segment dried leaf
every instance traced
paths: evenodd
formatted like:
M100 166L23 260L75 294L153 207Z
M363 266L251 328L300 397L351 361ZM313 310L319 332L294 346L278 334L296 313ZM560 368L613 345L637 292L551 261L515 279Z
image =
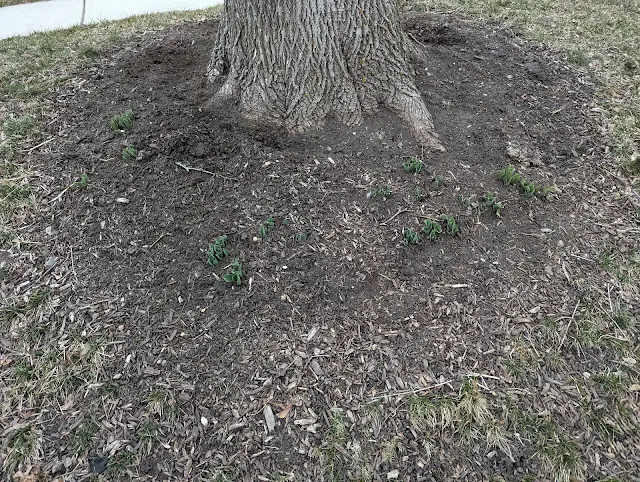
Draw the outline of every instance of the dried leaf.
M277 414L277 417L281 419L283 419L287 417L293 406L292 404L288 404L284 409Z
M3 355L0 355L0 368L4 368L9 366L13 363L13 359L10 358Z
M36 466L31 468L28 472L24 472L20 471L14 474L12 477L13 482L34 482L45 481L44 476L40 468Z

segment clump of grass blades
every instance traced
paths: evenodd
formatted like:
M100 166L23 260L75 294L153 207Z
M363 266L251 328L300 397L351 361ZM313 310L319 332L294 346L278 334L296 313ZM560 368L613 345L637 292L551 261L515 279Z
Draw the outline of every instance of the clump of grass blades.
M22 116L24 117L13 118L7 119L4 124L4 132L8 138L20 138L24 137L30 133L36 126L36 122L35 118L28 116Z
M90 448L92 440L98 429L98 425L91 421L87 421L80 424L73 432L71 438L71 444L73 452L76 456L86 453Z
M423 163L421 159L416 156L412 156L407 159L403 164L403 170L408 173L413 173L417 174L420 173L423 167Z
M3 434L8 442L6 457L4 461L3 468L10 472L14 471L30 464L42 456L42 435L37 429L30 425L12 430Z

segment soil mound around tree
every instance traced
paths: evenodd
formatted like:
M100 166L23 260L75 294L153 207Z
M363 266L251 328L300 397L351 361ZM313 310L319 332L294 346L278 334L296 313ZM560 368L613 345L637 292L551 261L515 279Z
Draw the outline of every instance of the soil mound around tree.
M615 200L626 184L610 173L589 80L548 51L497 28L486 28L449 17L417 16L407 20L408 33L424 46L425 60L415 65L416 78L447 152L423 152L397 117L383 110L355 128L331 121L321 129L297 135L242 120L232 105L207 105L216 88L204 80L217 23L201 22L139 39L81 74L75 87L58 91L59 118L48 127L59 139L42 163L55 180L51 199L69 185L75 186L50 205L43 240L57 246L41 258L69 259L73 268L71 299L50 317L59 333L77 332L103 341L106 349L101 387L115 387L113 391L89 390L77 404L101 425L88 456L111 463L128 450L139 459L127 470L146 480L192 480L223 475L235 480L372 480L485 480L495 475L519 481L526 473L558 473L551 456L540 455L539 438L522 431L523 420L552 419L561 439L577 449L576 462L568 471L575 478L594 468L592 441L609 446L579 411L580 396L572 377L606 370L605 360L618 357L611 347L579 345L577 327L588 297L595 307L605 290L631 314L638 302L597 262L603 250L637 250L637 241L623 229L629 206ZM66 412L55 415L44 428L48 461L62 455L76 416ZM598 472L638 467L627 432L616 433L626 460L599 456ZM527 198L519 184L505 186L496 173L509 164L539 192ZM226 235L228 255L215 266L207 264L207 246ZM122 132L110 131L110 119L131 109L134 124ZM243 265L241 286L223 282L235 259ZM140 425L151 421L159 428L152 439L140 437ZM412 155L424 161L419 173L405 172L412 160ZM442 232L421 230L428 220L439 222ZM562 359L562 370L547 360L550 353ZM125 160L122 151L130 145L138 151ZM444 418L446 404L451 403L451 419ZM411 245L411 228L421 240Z

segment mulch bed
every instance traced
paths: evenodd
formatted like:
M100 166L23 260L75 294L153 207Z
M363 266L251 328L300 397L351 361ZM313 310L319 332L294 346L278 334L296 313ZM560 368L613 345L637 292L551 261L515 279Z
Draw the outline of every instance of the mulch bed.
M589 469L604 474L639 468L630 446L595 466L594 452L606 450L595 434L589 435L574 409L571 377L604 369L606 356L572 350L571 316L579 299L608 292L635 313L639 305L596 262L603 249L637 250L637 240L625 231L628 207L615 196L626 188L608 163L598 112L592 112L594 87L584 75L563 64L555 54L499 28L463 22L452 17L418 16L406 20L409 32L424 45L427 60L416 68L418 82L447 152L423 152L397 118L383 110L354 129L329 121L324 128L297 135L243 120L232 105L205 106L216 89L203 80L217 23L196 23L138 39L81 74L72 87L57 91L58 119L48 127L59 139L38 156L52 182L51 199L86 171L88 188L68 190L47 212L40 263L57 256L73 274L68 298L51 317L54 328L103 340L107 346L102 384L118 386L117 396L90 389L69 411L53 412L44 429L49 470L72 470L52 461L64 459L70 427L84 416L102 423L89 457L112 457L129 446L141 456L135 478L189 480L222 470L236 480L268 480L276 474L294 474L289 480L326 480L331 428L337 419L347 428L331 470L339 481L369 469L374 481L397 475L400 480L487 480L497 474L510 480L543 470L529 445L514 443L512 460L480 439L466 445L450 434L435 435L430 459L422 446L425 435L408 421L407 400L412 393L456 393L466 378L475 375L498 420L499 396L513 394L524 409L549 415L580 445L596 438L585 459ZM559 347L569 366L560 376L544 365L515 381L503 368L518 343L528 340L544 353L543 320L559 318L558 333L570 333ZM456 216L461 233L414 245L403 244L403 231L444 214ZM555 186L551 199L525 198L517 188L502 185L495 172L510 163L539 186ZM206 247L221 235L228 235L229 258L216 267L206 265ZM133 128L121 135L109 131L109 118L129 109L136 114ZM173 418L150 411L148 401L158 390L167 394L169 405L180 408ZM135 436L144 420L154 420L161 430L147 452ZM220 279L235 257L246 272L241 286L231 286ZM505 205L501 218L482 205L481 196L494 191ZM417 175L405 173L401 164L411 155L424 156L425 168ZM138 160L123 161L122 150L131 144L141 152ZM269 216L276 222L263 239L257 231ZM390 187L390 197L370 196L376 187ZM437 174L446 178L443 187L433 184ZM85 459L76 471L92 470ZM426 194L417 201L416 186Z

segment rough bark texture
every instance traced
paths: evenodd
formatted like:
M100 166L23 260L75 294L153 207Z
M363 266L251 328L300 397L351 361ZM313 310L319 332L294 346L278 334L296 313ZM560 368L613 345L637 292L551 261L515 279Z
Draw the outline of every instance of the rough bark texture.
M241 111L249 118L274 121L291 130L302 130L314 126L320 126L328 115L334 115L348 125L359 124L364 114L373 112L382 104L398 114L408 125L416 137L429 147L442 149L434 130L433 120L414 82L408 58L409 50L408 40L402 30L395 0L226 0L224 13L208 70L209 81L214 82L226 75L225 81L216 98L232 98L238 101Z

